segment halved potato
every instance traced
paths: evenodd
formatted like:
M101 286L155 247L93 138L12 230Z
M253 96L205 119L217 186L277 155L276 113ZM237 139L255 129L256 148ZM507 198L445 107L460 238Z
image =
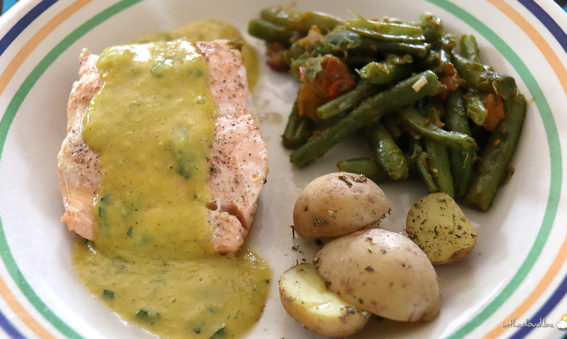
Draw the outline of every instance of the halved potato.
M337 172L324 175L315 179L306 186L298 198L294 207L293 215L294 229L300 236L309 238L332 237L344 235L376 224L389 212L390 208L387 198L379 186L363 175L344 172Z
M364 327L371 315L367 312L361 311L352 305L344 301L326 288L324 281L318 276L312 264L300 264L289 269L282 275L279 281L279 290L282 303L287 312L296 320L315 333L331 337L344 337L355 333Z
M444 193L432 193L419 200L409 210L406 221L406 231L410 239L416 243L427 255L430 261L434 264L443 264L456 262L462 260L466 255L472 251L477 241L477 232L455 201L448 195Z
M326 244L317 254L315 258L316 271L327 283L329 289L348 302L352 303L358 307L385 318L400 321L408 321L431 320L439 314L441 300L436 272L427 257L419 247L408 238L400 234L381 229L369 229L350 234L336 239Z

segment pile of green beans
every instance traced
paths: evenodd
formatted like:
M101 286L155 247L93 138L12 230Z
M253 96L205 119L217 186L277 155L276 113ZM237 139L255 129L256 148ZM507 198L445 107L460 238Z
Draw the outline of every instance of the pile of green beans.
M342 160L337 163L339 170L363 174L377 182L404 180L408 178L420 178L429 192L443 192L460 199L466 204L481 210L489 209L500 185L505 182L526 115L526 100L519 91L513 78L497 72L491 67L482 63L474 35L458 36L445 32L440 18L428 13L423 13L416 22L404 22L390 18L379 20L366 18L360 15L353 19L345 21L328 14L314 11L301 12L288 8L277 6L261 10L260 18L249 21L248 31L252 36L265 40L268 46L279 45L277 49L292 71L299 79L298 70L309 61L329 54L339 58L349 67L358 85L353 89L317 107L316 118L299 115L297 100L292 109L282 138L284 147L293 150L290 156L291 162L298 167L306 166L352 133L364 136L369 146L369 157ZM488 95L504 104L504 117L491 133L482 126L490 113L484 101ZM317 38L309 40L313 33Z

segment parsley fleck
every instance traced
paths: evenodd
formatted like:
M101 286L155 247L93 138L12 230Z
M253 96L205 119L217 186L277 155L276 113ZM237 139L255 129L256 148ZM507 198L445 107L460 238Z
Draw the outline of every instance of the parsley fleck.
M109 299L113 299L114 297L114 291L106 289L104 289L102 294L103 298Z

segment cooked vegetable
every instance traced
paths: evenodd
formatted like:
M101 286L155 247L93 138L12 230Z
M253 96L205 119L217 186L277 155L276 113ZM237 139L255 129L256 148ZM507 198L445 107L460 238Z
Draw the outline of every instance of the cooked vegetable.
M485 96L483 103L486 108L487 112L486 118L483 123L483 127L489 131L493 131L504 117L505 115L503 102L501 98L490 93Z
M472 165L476 155L476 151L468 150L449 149L449 154L451 166L451 171L454 181L455 196L459 198L464 196L470 182L472 174ZM449 94L446 103L446 125L448 130L465 134L470 136L471 132L465 110L465 105L461 91L456 91Z
M507 98L513 96L517 90L514 78L493 71L491 67L480 63L471 61L457 54L452 54L452 60L461 77L465 80L465 87L472 88L485 92L489 92L494 91L495 93L503 98Z
M294 229L296 233L303 237L314 238L340 236L376 224L389 212L390 206L381 188L363 175L345 172L329 173L315 179L305 187L296 201L293 213Z
M479 163L474 172L473 179L464 200L469 205L482 210L489 210L498 189L498 188L505 178L507 170L517 145L526 114L526 101L522 94L516 94L515 96L504 100L505 116L491 135L489 139L488 144L481 154Z
M424 13L420 16L418 24L422 28L424 36L425 36L426 40L435 44L436 49L442 46L436 46L440 44L444 33L443 30L443 26L440 18L437 17L430 13Z
M358 129L365 126L379 121L382 116L406 105L410 105L416 101L429 95L433 95L439 92L441 86L436 75L430 71L426 71L415 75L401 82L389 89L366 99L350 113L336 123L315 136L297 150L291 154L291 160L296 166L303 167L318 157L322 156L327 150Z
M346 64L340 59L334 56L327 55L320 57L315 57L307 59L303 65L299 66L300 78L302 82L298 90L297 104L298 110L300 116L306 116L314 120L318 119L317 112L317 108L323 104L354 88L356 84Z
M430 119L423 117L414 107L407 107L399 112L404 123L421 134L430 139L446 145L452 148L467 150L475 149L477 146L475 140L471 137L465 134L447 131L439 127L434 124L430 123Z
M429 168L433 178L441 192L444 192L451 196L454 196L453 178L451 172L448 150L446 145L430 139L425 135L424 142L425 149L429 155ZM433 104L425 109L425 113L431 120L432 124L439 127L443 127L444 124L441 120L443 108L436 104Z
M361 78L367 80L372 83L378 85L390 83L410 76L415 67L413 64L413 59L410 55L406 55L405 58L400 58L396 56L390 56L383 62L370 62L360 69L357 72Z
M378 162L386 171L393 180L400 180L408 177L409 173L409 168L405 156L400 148L396 144L392 137L384 126L380 123L369 127L367 131L369 142L374 149L376 150Z
M284 135L284 144L288 148L297 148L290 156L291 162L298 167L306 166L347 137L363 129L367 130L381 122L379 131L390 134L374 132L368 155L380 150L379 143L396 147L395 151L384 151L376 153L376 161L354 159L337 163L344 168L353 167L353 171L367 173L380 181L385 181L384 172L394 180L404 179L407 172L401 160L411 154L411 165L422 178L429 192L441 191L461 199L466 195L471 183L473 167L483 168L483 178L498 177L482 184L491 186L502 176L500 167L476 165L478 147L484 148L490 131L496 131L506 115L505 102L513 99L519 92L513 77L498 72L480 60L480 52L475 37L467 34L458 36L446 31L440 18L430 13L423 13L416 22L406 22L393 18L375 19L356 14L354 19L344 20L317 12L300 12L281 7L271 7L261 12L260 19L280 28L268 27L264 38L268 43L268 65L277 71L290 69L296 78L302 81L297 100L300 115L309 117L309 131L290 146L288 129ZM490 190L480 199L480 192L469 194L468 204L477 205L479 200L492 200ZM341 65L340 72L327 72L321 60L334 60L336 65ZM323 87L314 80L323 76L328 80ZM282 37L290 36L286 43L276 42ZM296 118L290 117L290 123L293 128ZM495 136L493 142L497 145L500 139ZM339 91L327 90L340 87ZM416 75L400 81L411 74Z
M286 46L290 46L290 40L293 35L293 32L282 27L261 19L254 19L249 22L248 27L248 33L251 35L266 41L269 42L278 42Z
M426 57L431 45L425 42L409 43L405 42L393 41L377 40L362 36L350 30L343 26L338 26L333 30L324 36L332 46L337 50L348 52L348 54L370 55L378 53L384 55L389 53L408 54L420 57Z
M425 138L424 143L425 149L429 157L429 164L430 172L440 192L444 192L451 196L454 196L453 180L450 167L448 151L446 146L436 141Z
M297 105L298 104L294 103L291 114L289 115L288 120L283 136L283 143L286 148L290 149L294 149L299 147L305 143L312 134L312 129L313 121L309 118L305 116L299 116Z
M345 300L363 309L385 318L400 321L409 321L430 320L436 317L440 308L440 296L436 273L428 258L419 247L408 238L400 234L380 229L368 229L347 235L327 243L317 254L314 260L317 272L326 282L328 288Z
M423 42L426 40L421 27L408 24L379 21L367 19L359 15L356 19L347 20L346 26L348 29L363 36L374 38L378 40L405 42Z
M379 87L373 85L369 82L365 81L360 81L354 89L341 96L322 105L317 108L317 116L321 119L327 119L351 110L353 108L366 98L378 92Z
M315 333L330 337L342 337L352 335L364 327L370 317L370 313L361 310L354 305L343 300L337 295L327 289L324 282L317 274L313 264L300 264L289 269L280 277L279 284L280 299L287 312L296 320Z
M377 183L384 182L393 180L388 174L378 163L376 157L365 157L361 158L358 158L346 160L341 160L337 162L337 167L340 171L361 174L365 176L373 181Z
M477 90L471 89L465 94L464 98L466 102L466 116L472 120L476 125L481 126L484 124L488 114L488 111L484 105L482 98L480 94Z
M423 151L423 149L420 141L416 140L412 140L412 158L415 162L417 171L425 184L429 192L437 192L440 190L434 180L430 170L429 161L430 156L427 152Z
M416 243L425 253L429 259L433 264L444 264L456 262L462 260L466 255L472 251L477 241L477 233L462 211L453 199L448 195L444 193L431 193L418 201L409 210L406 221L406 231L410 239Z
M463 57L468 59L474 62L480 62L479 55L479 51L476 39L473 35L467 34L461 36L460 41L460 53Z
M341 20L325 13L311 11L301 12L296 11L288 7L276 6L263 9L260 13L260 17L265 20L272 22L274 24L284 27L287 29L307 32L312 26L316 26L323 30L330 30L339 25L343 24Z

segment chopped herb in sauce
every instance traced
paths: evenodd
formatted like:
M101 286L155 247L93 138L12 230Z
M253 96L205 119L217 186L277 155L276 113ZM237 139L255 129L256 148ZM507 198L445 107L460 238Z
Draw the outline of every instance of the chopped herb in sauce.
M148 316L148 312L146 310L142 309L141 309L136 312L136 317L140 319L146 319Z
M136 313L136 318L142 321L147 322L151 325L153 325L157 320L160 316L160 312L152 313L151 313L144 309L139 309Z
M209 339L214 339L224 337L226 333L225 332L225 326L223 323L222 327L217 330Z
M114 291L106 289L104 289L102 294L103 298L108 299L113 299L114 297Z

